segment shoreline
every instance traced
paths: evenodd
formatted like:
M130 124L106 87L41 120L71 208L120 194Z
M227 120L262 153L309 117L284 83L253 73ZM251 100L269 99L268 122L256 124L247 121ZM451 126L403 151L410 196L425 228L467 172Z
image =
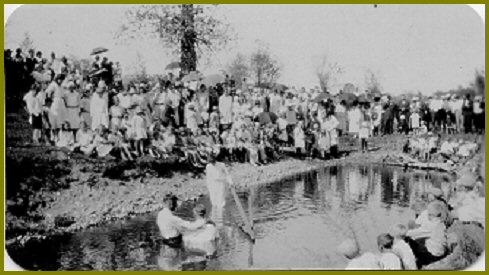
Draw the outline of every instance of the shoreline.
M27 224L27 234L14 237L6 240L6 245L21 245L32 239L42 239L52 235L67 234L103 224L110 221L128 219L135 216L159 211L163 207L162 199L167 192L171 192L183 200L192 200L208 193L204 177L194 178L191 173L175 172L168 177L155 177L143 171L135 178L127 181L102 177L101 169L87 170L84 163L72 159L73 166L68 175L62 180L69 181L69 188L46 194L43 198L51 202L37 210L45 218L38 224ZM234 163L228 166L236 191L242 191L251 185L255 186L276 182L300 174L336 165L392 165L385 162L386 158L391 158L394 154L399 161L400 150L391 144L382 149L365 153L354 152L342 158L329 160L300 160L291 158L256 167L248 163ZM456 170L463 168L470 162L474 165L479 165L477 156L482 156L482 152L478 152ZM60 217L72 222L69 226L58 226L57 221ZM398 137L390 137L390 140L397 140L393 143L399 144ZM376 141L381 143L383 138Z

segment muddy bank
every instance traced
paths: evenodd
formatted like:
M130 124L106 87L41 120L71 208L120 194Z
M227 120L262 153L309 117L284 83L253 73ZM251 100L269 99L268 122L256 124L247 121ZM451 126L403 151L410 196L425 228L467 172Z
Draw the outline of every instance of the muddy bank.
M129 218L135 215L157 211L162 208L161 198L168 192L172 192L184 200L191 200L207 193L204 177L175 160L157 161L147 158L132 162L119 162L113 159L94 159L47 147L17 147L7 149L7 228L6 233L7 244L20 244L32 238L41 238L51 234L60 234L79 230L111 220ZM388 162L404 163L409 157L400 153L407 137L401 136L390 136L372 139L368 145L375 149L367 154L353 151L339 159L306 161L287 159L264 166L255 167L249 164L230 164L230 172L237 189L245 190L248 185L264 184L329 165L346 164L380 164ZM469 166L477 167L484 155L480 152L475 158L452 168L454 172L461 168ZM358 140L345 138L340 141L342 151L350 151L357 148ZM8 172L11 166L26 172L19 175Z

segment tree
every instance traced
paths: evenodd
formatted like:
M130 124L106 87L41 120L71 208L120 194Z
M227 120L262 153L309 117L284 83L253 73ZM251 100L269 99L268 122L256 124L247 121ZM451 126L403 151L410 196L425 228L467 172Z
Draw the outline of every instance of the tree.
M145 60L142 55L138 52L137 53L136 57L135 70L135 75L137 80L139 81L143 81L147 79L146 61Z
M24 38L20 44L19 47L25 55L26 54L27 54L29 50L34 49L34 43L30 36L31 35L27 32L24 33Z
M242 54L238 54L226 67L226 71L235 81L237 86L241 86L242 84L243 79L248 77L249 75L249 67L248 60L246 56Z
M127 22L122 25L116 36L121 39L138 39L142 37L149 37L158 39L164 46L172 49L175 53L180 54L181 69L184 74L196 70L199 56L197 50L201 56L207 51L213 52L221 49L230 41L230 27L212 15L215 5L200 5L186 4L184 5L142 5L130 10L126 13Z
M258 87L262 87L264 85L273 85L277 80L280 77L282 68L277 59L271 55L269 48L267 45L261 43L258 47L255 52L252 53L250 57L250 68L255 78L256 83Z
M474 90L479 94L484 94L485 92L485 71L483 70L476 70L475 75L474 85Z
M367 70L365 74L365 82L368 92L373 94L376 93L380 93L382 89L380 88L382 88L379 81L377 76L373 71L369 70Z
M337 82L337 77L344 72L343 68L336 62L331 62L326 54L324 54L318 58L315 65L315 73L318 78L321 90L324 92L328 92L333 84Z

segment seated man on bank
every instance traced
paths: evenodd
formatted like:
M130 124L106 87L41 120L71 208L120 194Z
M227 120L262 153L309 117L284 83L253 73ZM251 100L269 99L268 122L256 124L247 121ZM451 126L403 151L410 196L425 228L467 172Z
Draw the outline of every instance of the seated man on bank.
M464 175L457 181L457 188L455 194L449 203L454 209L451 213L455 219L463 223L473 223L483 228L485 223L485 207L484 186L481 181L477 178L475 174L469 171L465 171Z
M448 210L446 204L439 200L435 200L428 205L428 218L430 223L431 223L429 227L422 227L410 230L407 233L408 241L417 259L417 264L419 268L442 259L446 255L448 248L448 242L445 221L448 214Z
M182 244L182 236L184 232L189 231L196 230L203 227L205 224L205 219L199 218L192 222L183 220L183 219L173 214L178 205L178 198L171 194L167 194L164 199L165 207L158 213L157 220L157 224L161 235L163 239L163 243L168 246L174 248L180 248Z
M448 159L452 157L452 156L455 152L456 148L451 138L448 139L442 143L441 147L439 152L443 157Z

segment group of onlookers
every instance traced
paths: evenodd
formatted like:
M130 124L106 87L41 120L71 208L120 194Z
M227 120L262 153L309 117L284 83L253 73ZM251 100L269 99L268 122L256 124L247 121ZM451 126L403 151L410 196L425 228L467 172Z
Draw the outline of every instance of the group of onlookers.
M6 108L18 108L18 102L27 91L36 83L44 87L57 76L64 75L65 77L69 76L74 83L78 85L90 81L94 82L101 79L110 85L118 86L122 86L122 71L119 62L112 62L106 57L101 57L95 54L91 63L87 60L76 60L70 59L64 56L60 58L52 51L48 58L42 51L30 49L26 53L19 48L14 51L7 49L4 52L5 84L6 95L10 103Z
M361 253L357 239L347 239L338 246L338 252L345 256L349 260L346 269L363 269L416 270L443 259L452 252L460 242L455 233L448 233L447 228L455 223L462 225L478 227L483 233L485 225L485 188L483 178L471 170L465 169L457 181L454 193L447 202L442 190L438 188L432 188L427 197L428 204L426 208L415 208L415 221L410 221L406 224L396 224L391 228L390 232L379 235L377 241L379 253L373 253L369 252ZM481 175L485 172L482 170Z
M50 60L43 58L41 52L30 51L26 58L19 52L13 57L6 57L10 63L24 69L9 71L20 74L12 78L30 84L28 93L24 97L32 126L34 143L44 143L99 156L113 155L118 158L131 160L139 156L165 157L176 152L196 167L203 167L211 150L220 151L220 157L233 161L248 162L258 165L278 159L285 151L300 157L336 158L339 154L339 136L346 135L357 137L360 151L369 151L368 142L370 136L398 133L407 133L419 135L430 132L448 131L461 132L484 131L480 120L484 115L483 98L476 97L474 102L469 97L463 98L429 98L427 102L415 97L410 102L405 98L397 102L389 96L366 93L359 95L348 94L341 91L336 95L325 94L317 87L308 91L304 88L262 88L243 85L238 88L228 79L206 87L198 81L182 82L180 78L171 75L146 81L135 81L122 86L120 67L96 55L89 70L82 72L64 57L59 61L53 52Z
M468 159L471 156L478 150L479 146L477 140L465 140L449 137L442 142L440 135L430 134L429 135L413 137L409 138L405 144L402 152L409 154L416 159L423 161L431 161L438 160L442 162L458 163Z

